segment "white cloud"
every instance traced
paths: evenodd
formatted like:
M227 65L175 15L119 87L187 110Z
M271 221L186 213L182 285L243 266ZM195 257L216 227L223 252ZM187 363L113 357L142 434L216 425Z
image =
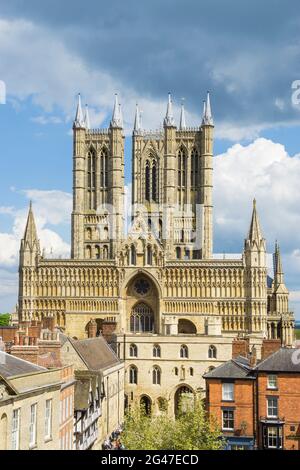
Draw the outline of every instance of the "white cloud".
M74 51L70 52L65 45L59 38L52 35L48 30L28 21L22 20L12 20L0 19L0 52L1 58L0 75L6 82L8 95L16 107L20 107L20 101L30 97L34 104L41 106L46 113L32 118L37 124L58 123L60 116L53 115L53 111L57 108L63 112L67 120L72 120L75 113L75 96L80 90L84 101L90 105L90 114L92 127L100 126L106 118L110 118L113 106L114 94L119 92L124 116L124 122L126 134L131 133L134 119L135 104L137 100L143 113L144 128L156 129L162 123L166 109L167 97L162 101L141 95L134 90L127 87L103 70L91 69ZM174 115L179 116L179 102L174 108ZM197 121L199 125L200 107ZM192 122L196 120L191 116Z
M61 118L56 116L51 116L42 115L38 116L31 118L32 122L34 122L41 125L54 124L60 124L63 122Z
M18 277L17 272L12 272L8 270L2 269L0 269L0 299L3 297L12 296L16 297L17 288L18 284ZM3 307L1 304L0 311L1 312L3 312Z
M299 190L300 170L300 156L289 157L283 146L266 139L260 138L246 146L237 144L228 149L226 153L218 156L214 159L214 206L215 228L219 240L228 243L229 234L236 240L245 238L250 219L252 199L256 198L263 231L267 239L272 243L278 238L285 247L293 249L300 247L300 233L298 229L300 225L300 194Z

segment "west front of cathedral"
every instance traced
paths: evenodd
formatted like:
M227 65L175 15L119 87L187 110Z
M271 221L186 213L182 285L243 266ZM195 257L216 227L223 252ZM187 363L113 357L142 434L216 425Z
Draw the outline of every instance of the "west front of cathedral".
M70 259L48 259L41 253L32 207L29 211L24 237L21 242L20 255L18 312L20 321L40 320L44 317L54 317L56 325L69 336L80 339L89 337L91 330L108 337L115 351L125 362L125 380L126 402L141 401L148 409L176 411L180 393L202 391L204 386L202 374L232 358L232 341L238 337L246 337L259 356L263 338L280 339L283 345L290 346L294 339L294 315L289 309L288 290L285 286L279 245L275 246L273 279L267 275L266 243L262 233L255 200L243 251L239 259L216 259L213 254L213 117L208 93L204 106L202 122L198 128L187 128L182 105L179 126L175 125L170 94L163 127L153 132L143 130L139 111L137 106L132 139L132 210L129 229L125 231L124 133L121 108L116 95L112 118L108 129L91 129L87 107L83 113L80 96L73 128L73 185L72 246Z

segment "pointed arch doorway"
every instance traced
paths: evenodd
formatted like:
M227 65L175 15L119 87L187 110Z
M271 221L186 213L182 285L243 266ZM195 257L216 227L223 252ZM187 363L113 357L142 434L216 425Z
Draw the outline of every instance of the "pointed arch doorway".
M140 399L140 405L145 411L148 416L152 415L151 414L151 411L152 405L150 397L146 395L142 395Z
M174 397L174 411L175 417L177 417L181 409L184 413L184 411L191 406L193 406L194 394L192 388L187 385L181 385L176 391Z

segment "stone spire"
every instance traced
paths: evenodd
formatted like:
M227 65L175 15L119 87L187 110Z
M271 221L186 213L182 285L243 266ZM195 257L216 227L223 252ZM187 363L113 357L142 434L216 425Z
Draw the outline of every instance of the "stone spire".
M180 121L179 125L179 129L182 130L186 129L186 122L185 115L184 100L182 100L181 108Z
M166 115L164 121L164 126L169 127L175 127L175 123L173 115L172 104L171 95L169 92L168 96L168 100L167 109Z
M39 245L37 234L36 226L33 212L32 207L32 202L30 201L29 211L28 214L26 226L23 240L25 244L28 244L28 247L32 249L37 243Z
M141 129L141 117L138 105L138 103L136 103L135 119L134 122L134 131L135 133L139 133Z
M91 125L90 127L90 121L88 105L86 103L85 108L85 115L84 119L85 127L86 129L90 129Z
M249 230L248 235L245 241L245 253L248 254L248 261L252 266L256 265L257 266L265 267L266 263L266 243L263 237L261 229L258 215L256 205L256 201L254 198L253 203L253 207L251 221Z
M256 204L256 199L254 199L253 202L253 208L252 215L249 232L248 237L249 241L259 241L263 239L261 230L260 225L259 218L257 213Z
M38 255L40 254L40 245L38 240L36 227L32 208L32 204L30 201L30 205L27 220L26 226L23 239L21 240L20 253L20 266L34 266Z
M207 93L207 98L205 103L204 101L204 107L203 114L202 125L212 126L214 125L213 120L211 109L210 99L210 95L208 91Z
M111 127L116 128L122 128L123 124L122 119L122 115L120 105L118 101L118 95L116 92L115 96L115 100L112 118L110 123Z
M273 255L274 274L274 278L276 285L283 284L284 280L283 279L283 274L281 255L279 244L278 244L276 240L275 247L275 252Z
M123 118L121 104L119 104L119 117L121 126L123 129Z
M85 121L83 115L81 101L81 96L79 92L78 97L78 98L76 114L74 122L74 127L77 128L84 128L85 126Z

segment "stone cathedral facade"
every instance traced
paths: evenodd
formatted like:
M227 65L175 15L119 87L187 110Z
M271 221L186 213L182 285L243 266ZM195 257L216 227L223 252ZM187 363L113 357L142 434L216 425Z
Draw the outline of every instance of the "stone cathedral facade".
M166 406L175 411L181 393L203 389L202 375L209 369L231 358L232 340L237 337L247 337L259 354L262 340L280 338L283 345L291 345L294 339L294 318L289 309L288 294L284 281L279 246L275 247L273 280L267 275L266 243L262 235L255 200L249 229L240 259L216 259L213 255L213 134L214 126L209 95L205 101L201 126L194 128L186 127L184 108L182 104L179 127L175 125L170 94L163 128L151 133L142 129L140 114L137 106L132 140L132 218L126 234L124 229L126 208L124 204L124 139L122 113L117 96L109 129L91 129L87 107L83 114L80 97L74 122L72 244L71 259L46 259L41 253L32 207L29 211L24 237L21 242L18 310L20 320L39 320L43 317L54 317L56 324L72 337L85 338L97 326L98 334L108 334L115 350L125 362L126 401L139 400L157 411Z

